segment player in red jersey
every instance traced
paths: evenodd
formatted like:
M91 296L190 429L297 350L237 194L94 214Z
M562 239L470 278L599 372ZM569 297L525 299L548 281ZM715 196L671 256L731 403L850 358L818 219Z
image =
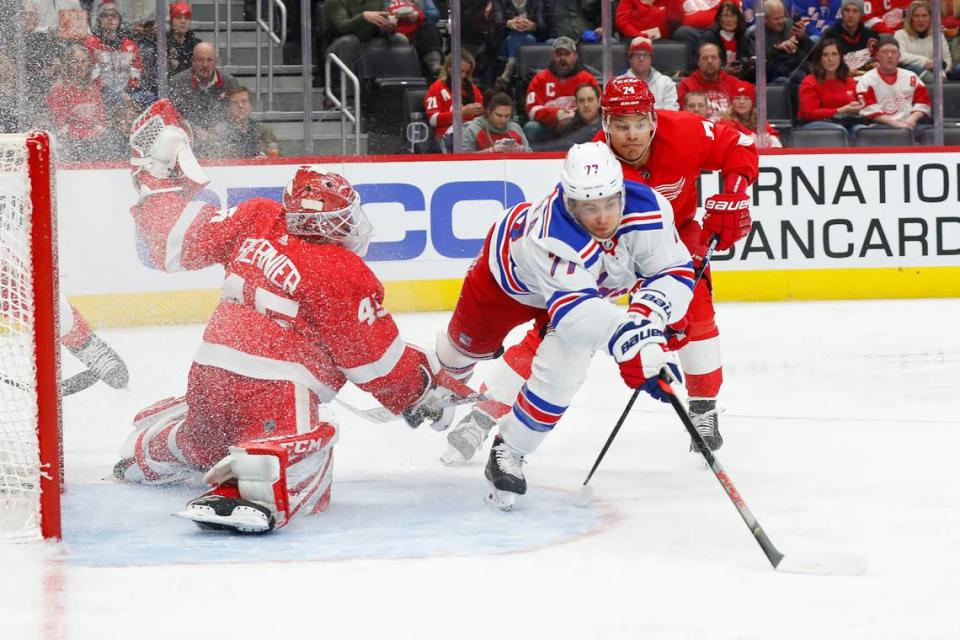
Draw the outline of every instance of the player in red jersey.
M608 142L623 167L624 178L650 185L672 203L677 231L699 267L711 237L718 236L717 250L725 251L748 233L751 226L747 188L758 176L758 152L752 140L727 124L713 122L690 113L654 110L654 98L643 81L624 75L609 82L602 98L604 128L594 139ZM709 267L694 291L694 298L683 321L670 326L676 333L669 346L678 350L686 381L691 418L711 449L716 450L723 444L718 428L716 401L722 382L722 365L719 346L719 332L715 320ZM449 448L440 460L451 465L470 459L501 415L505 414L530 371L530 363L541 341L543 329L534 327L519 344L511 347L487 377L482 389L495 399L480 402L448 435ZM706 199L703 226L694 219L697 206L697 181L702 171L720 170L724 191Z
M447 378L424 351L404 343L390 314L382 307L383 286L362 259L372 230L355 190L343 177L316 167L300 167L285 190L282 203L256 198L224 211L190 197L208 181L193 155L179 115L167 100L150 107L135 124L132 136L134 179L141 200L130 210L154 268L173 272L220 264L226 270L221 299L207 326L189 373L186 397L161 400L138 415L114 472L119 480L148 484L174 483L203 470L214 489L189 503L182 515L205 527L257 533L285 525L296 512L315 513L329 504L335 424L318 418L318 405L331 401L348 379L416 427L425 419L442 423L452 387L465 394L466 388Z

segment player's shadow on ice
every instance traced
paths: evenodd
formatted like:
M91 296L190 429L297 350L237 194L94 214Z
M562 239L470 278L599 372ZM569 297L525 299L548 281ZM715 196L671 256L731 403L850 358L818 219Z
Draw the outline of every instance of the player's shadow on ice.
M575 507L572 493L533 487L513 513L494 512L482 502L482 486L473 478L404 475L364 480L334 481L331 509L316 516L295 519L288 527L266 536L237 536L203 532L192 523L169 516L197 494L197 488L156 489L115 484L72 485L64 496L63 515L64 539L69 563L87 566L108 566L335 560L362 558L405 558L444 555L476 555L522 551L565 542L605 527L615 517L609 506L599 504L586 508Z

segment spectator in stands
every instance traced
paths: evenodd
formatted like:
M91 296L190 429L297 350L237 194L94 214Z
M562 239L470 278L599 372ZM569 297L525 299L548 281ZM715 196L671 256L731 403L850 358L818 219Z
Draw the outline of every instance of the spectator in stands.
M688 69L695 68L700 44L703 40L706 32L712 28L716 21L716 15L723 0L683 0L680 5L682 9L681 24L674 32L673 39L686 43L688 51Z
M471 121L464 129L463 152L494 153L519 152L530 152L531 148L520 126L512 120L513 112L513 101L507 93L490 91L484 98L484 113Z
M383 0L325 0L323 7L324 15L328 26L335 38L327 48L325 54L333 53L338 56L351 71L358 74L361 45L366 45L378 39L383 45L394 32L394 26L391 22Z
M269 126L262 123L255 122L251 119L252 107L249 91L246 87L238 86L227 92L228 105L225 120L215 123L210 130L210 139L204 150L204 156L211 158L233 158L276 157L280 155L279 144L275 134Z
M623 37L631 39L642 35L652 40L663 38L671 38L674 31L680 24L682 17L682 10L679 2L675 0L620 0L616 10L615 19L615 25L617 30Z
M190 4L181 1L172 3L169 8L170 20L170 29L167 35L168 57L168 74L170 77L191 68L193 48L201 41L192 29L192 10Z
M588 71L579 60L574 41L569 38L561 37L554 40L552 47L552 60L550 66L536 74L528 85L526 99L526 108L529 120L524 126L524 131L528 140L532 143L553 137L562 125L573 118L576 112L576 102L575 93L580 84L598 84L593 74Z
M717 44L707 42L700 45L698 53L697 71L681 81L678 86L678 95L679 101L685 103L685 97L687 93L694 91L706 94L708 107L705 117L715 119L719 117L726 111L730 104L730 97L734 92L740 81L735 77L721 70L721 49Z
M0 133L12 133L20 130L17 108L16 79L17 75L16 62L0 48Z
M894 35L900 46L901 55L900 66L913 71L924 81L933 80L933 45L934 39L931 35L931 27L932 19L930 2L926 0L913 0L907 10L904 28L897 31ZM945 36L941 33L939 37L941 41L941 51L943 68L949 70L953 68L952 59L949 44Z
M949 15L943 19L943 25L944 35L947 37L950 47L951 58L956 65L950 74L954 80L960 80L960 18ZM958 4L956 11L960 14L960 0L954 0Z
M709 111L709 106L707 96L705 93L698 91L691 91L685 94L683 101L683 110L689 112L694 113L704 118L708 117Z
M102 159L116 161L127 160L130 156L130 146L129 139L133 124L143 110L137 102L128 94L122 94L121 98L109 111L107 118L107 130L102 142L98 143L102 150L102 154L98 154Z
M799 88L799 100L798 119L806 124L802 128L815 129L842 129L854 135L863 125L863 119L859 117L862 107L857 97L856 84L841 54L838 43L830 38L822 38L811 55L812 65L811 74L805 77Z
M599 28L601 0L553 0L549 23L549 36L554 37L566 36L575 41L581 41L585 42L596 41L602 36L602 28Z
M128 32L130 39L139 47L144 69L141 78L141 87L149 92L151 96L156 96L158 92L156 25L154 19L131 24Z
M841 19L823 34L823 38L829 38L836 41L852 76L858 77L875 66L874 56L879 36L876 32L866 27L862 23L864 8L864 0L842 0Z
M25 95L21 105L17 107L16 83L17 71L16 58L15 25L10 25L7 33L0 33L0 54L6 57L7 72L9 87L7 91L9 113L8 117L14 130L25 130L32 127L43 127L47 126L46 98L58 74L60 65L61 47L55 32L40 31L37 5L31 0L27 0L22 7L22 29L25 55L24 68L26 82L21 85ZM2 36L7 35L5 46Z
M535 144L534 151L567 151L573 145L592 141L602 127L602 119L600 109L600 89L594 84L583 84L576 90L577 108L575 116L558 130L557 136L553 139Z
M190 124L197 142L197 148L202 149L208 140L209 130L213 125L224 119L227 105L227 93L238 86L236 79L229 74L217 68L218 58L216 50L211 43L200 42L193 49L190 73L177 74L170 80L170 98L179 111Z
M806 62L813 47L813 43L807 35L804 22L788 20L782 0L764 0L764 22L766 42L766 69L768 82L787 82L798 85L806 72L801 66ZM756 55L755 29L748 36L751 55Z
M413 0L391 0L388 6L388 18L392 24L394 31L392 42L407 42L415 46L422 64L430 77L435 77L440 73L441 65L441 38L435 23L426 19L426 14L422 7Z
M911 129L917 134L926 126L920 122L931 115L931 102L927 89L915 73L906 69L899 68L900 52L898 41L887 33L880 37L877 52L877 67L863 75L858 81L857 92L864 105L861 114L870 120L872 127L880 126Z
M702 42L711 42L721 47L721 69L732 75L745 79L751 79L755 77L755 60L750 60L751 52L746 33L746 21L743 13L738 4L730 0L725 0L718 8L713 27L703 34Z
M439 77L432 83L424 97L424 107L428 122L434 130L436 139L442 140L453 122L453 99L450 80L452 71L453 59L449 53L444 61ZM462 117L464 124L484 113L483 95L473 80L473 74L475 67L475 59L469 51L464 48L461 51L460 71L462 95Z
M730 104L720 120L731 124L744 134L751 137L757 143L757 115L755 106L756 92L754 84L744 81L739 81L731 98ZM781 148L783 145L780 139L779 132L768 122L766 126L767 137L766 142L766 148Z
M795 20L803 23L809 38L815 43L823 37L825 31L836 23L841 11L841 0L789 0L788 11Z
M543 0L492 0L493 20L498 27L494 38L501 43L500 56L506 56L507 60L504 70L500 77L505 82L509 83L513 75L516 62L517 52L522 45L534 43L544 38L547 29L546 14Z
M629 68L625 75L636 77L644 81L654 96L657 109L674 110L679 110L676 86L673 81L656 70L653 66L654 49L651 41L643 36L638 36L631 41L628 51L628 60Z
M106 134L107 120L100 80L94 77L95 66L89 50L85 46L76 43L67 46L64 54L60 77L53 85L47 98L47 103L57 136L60 159L71 161L99 159L101 155L101 144Z
M99 79L107 99L111 102L119 102L121 93L130 92L144 107L157 98L145 91L141 85L144 68L139 47L133 40L126 36L122 28L122 17L116 0L96 0L91 21L93 27L91 35L84 39L83 43L88 49L95 60L94 77Z

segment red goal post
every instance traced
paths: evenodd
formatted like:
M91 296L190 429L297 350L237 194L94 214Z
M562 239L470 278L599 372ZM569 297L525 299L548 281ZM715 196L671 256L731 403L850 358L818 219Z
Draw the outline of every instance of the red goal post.
M61 538L60 499L62 484L62 451L57 314L59 301L58 290L54 179L50 137L45 132L0 135L0 541Z

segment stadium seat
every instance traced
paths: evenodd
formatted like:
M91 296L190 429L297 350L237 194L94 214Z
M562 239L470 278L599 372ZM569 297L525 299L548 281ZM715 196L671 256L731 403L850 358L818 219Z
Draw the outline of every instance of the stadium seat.
M790 146L794 148L829 147L849 147L849 136L845 130L835 129L811 129L799 128L792 131L791 135Z
M888 147L913 146L913 131L908 129L898 129L882 127L875 127L871 126L860 131L857 135L855 144L859 147Z
M945 124L944 129L944 146L960 146L960 126L954 125L949 125ZM930 146L934 144L934 129L925 129L922 135L922 144Z
M783 125L792 126L792 112L789 86L785 84L767 84L766 91L767 119L770 123L779 128Z
M404 122L406 126L413 121L414 114L420 114L423 122L428 125L429 133L429 137L427 141L415 145L415 153L427 153L433 151L436 144L433 138L434 132L433 128L429 126L426 117L424 103L424 98L427 92L426 89L416 88L418 89L408 89L404 95Z
M426 87L426 81L423 75L416 49L411 45L376 46L367 46L362 49L360 70L362 76L366 82L370 82L377 88L400 86L405 87Z
M578 46L580 61L586 66L591 67L602 75L603 67L602 59L603 49L602 43L582 43ZM619 75L625 72L628 66L627 59L627 43L621 42L611 43L611 51L612 73L614 76Z
M662 74L672 77L678 73L683 73L686 69L689 56L687 45L682 42L667 40L655 40L653 43L654 53L653 66Z
M524 84L524 89L529 79L528 75L549 67L552 57L552 45L543 43L521 45L518 51L517 56L516 74Z
M948 82L943 84L944 108L944 121L952 123L960 123L960 82Z

